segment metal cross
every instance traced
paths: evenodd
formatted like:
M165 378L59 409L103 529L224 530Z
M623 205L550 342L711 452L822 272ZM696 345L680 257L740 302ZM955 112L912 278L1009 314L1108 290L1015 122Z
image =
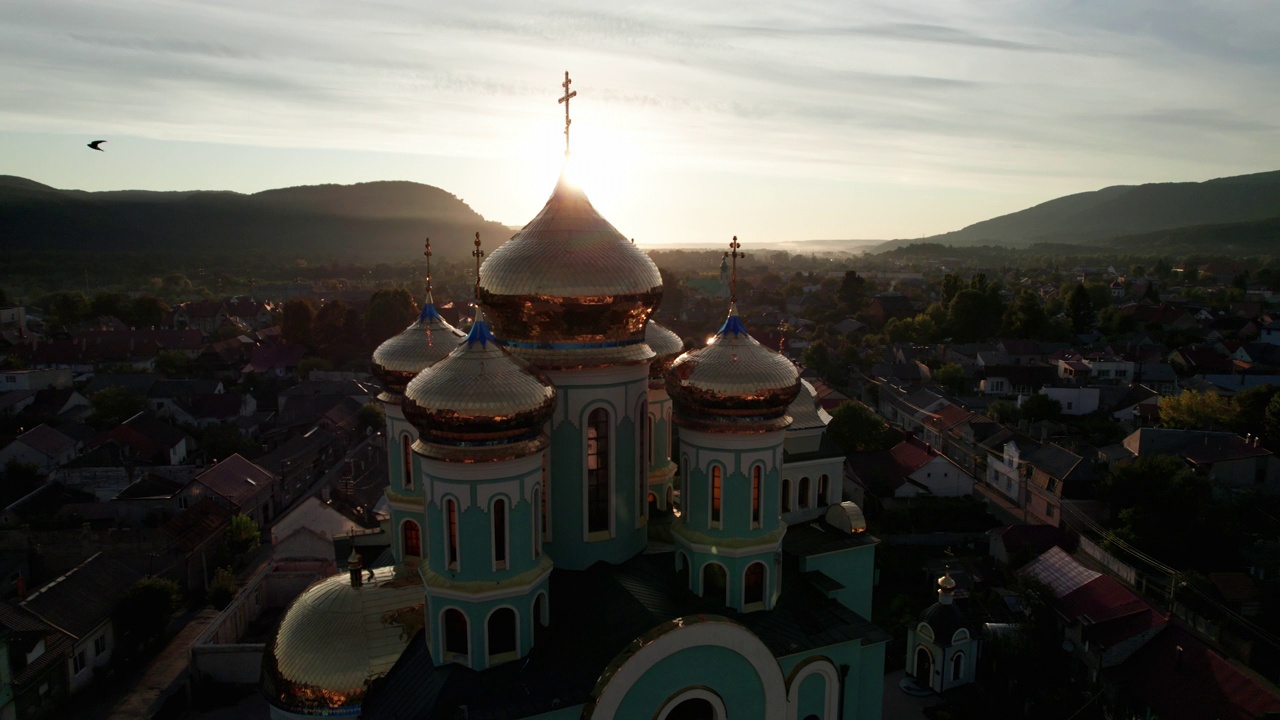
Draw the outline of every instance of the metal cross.
M745 257L745 253L739 252L740 244L737 237L734 236L729 246L731 250L724 253L724 258L731 258L730 298L731 302L736 302L736 260L740 257Z
M425 249L423 254L426 258L427 268L426 283L428 294L431 290L431 260L432 254L429 236L425 241Z
M479 232L476 232L474 242L475 248L471 254L476 258L476 297L478 298L480 283L480 270L481 260L484 256L484 252L480 249L481 243Z
M566 146L565 152L566 156L569 154L569 133L571 122L569 107L569 101L577 95L576 91L570 91L571 81L568 70L565 73L565 79L562 85L566 94L558 99L558 103L565 104L565 127L564 131Z

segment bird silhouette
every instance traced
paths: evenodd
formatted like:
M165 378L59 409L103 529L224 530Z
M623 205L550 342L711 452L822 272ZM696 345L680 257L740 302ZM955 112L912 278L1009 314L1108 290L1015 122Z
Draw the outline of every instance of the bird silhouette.
M87 146L95 150L105 152L104 149L99 146L107 140L96 140L87 144Z

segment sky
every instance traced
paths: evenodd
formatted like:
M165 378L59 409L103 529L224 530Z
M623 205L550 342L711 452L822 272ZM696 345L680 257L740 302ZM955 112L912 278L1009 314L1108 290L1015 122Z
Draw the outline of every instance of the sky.
M1275 0L1171 0L699 2L433 1L226 0L195 2L148 0L0 0L0 172L67 189L230 190L245 192L299 185L407 179L445 188L488 219L519 227L539 212L564 161L563 73L572 75L572 170L599 211L640 245L773 242L815 239L882 239L927 237L1065 195L1120 184L1199 180L1280 169L1280 6ZM104 154L84 147L93 139L107 139Z

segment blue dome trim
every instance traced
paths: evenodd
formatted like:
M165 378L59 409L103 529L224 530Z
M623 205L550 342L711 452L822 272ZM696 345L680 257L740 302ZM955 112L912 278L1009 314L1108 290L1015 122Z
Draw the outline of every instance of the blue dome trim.
M724 335L727 333L731 333L736 336L740 335L745 337L748 333L736 313L728 316L721 328L716 332L717 336Z
M535 343L515 341L498 341L501 345L511 348L546 350L564 350L597 349L631 346L644 343L644 339L632 340L610 341L595 343Z
M426 322L441 319L441 316L436 309L433 303L428 302L423 306L418 319L421 322Z
M492 342L498 344L496 339L489 329L486 322L482 319L474 323L464 341L468 347L472 346L474 343L479 342L481 346L487 348L488 343Z

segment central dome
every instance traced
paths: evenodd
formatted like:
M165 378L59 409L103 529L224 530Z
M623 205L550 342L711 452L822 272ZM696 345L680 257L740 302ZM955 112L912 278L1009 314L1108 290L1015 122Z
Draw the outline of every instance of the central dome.
M509 241L496 249L480 268L480 300L499 340L517 354L544 368L647 362L654 356L645 344L646 321L662 296L662 279L655 264L597 212L581 190L561 179L542 211Z

